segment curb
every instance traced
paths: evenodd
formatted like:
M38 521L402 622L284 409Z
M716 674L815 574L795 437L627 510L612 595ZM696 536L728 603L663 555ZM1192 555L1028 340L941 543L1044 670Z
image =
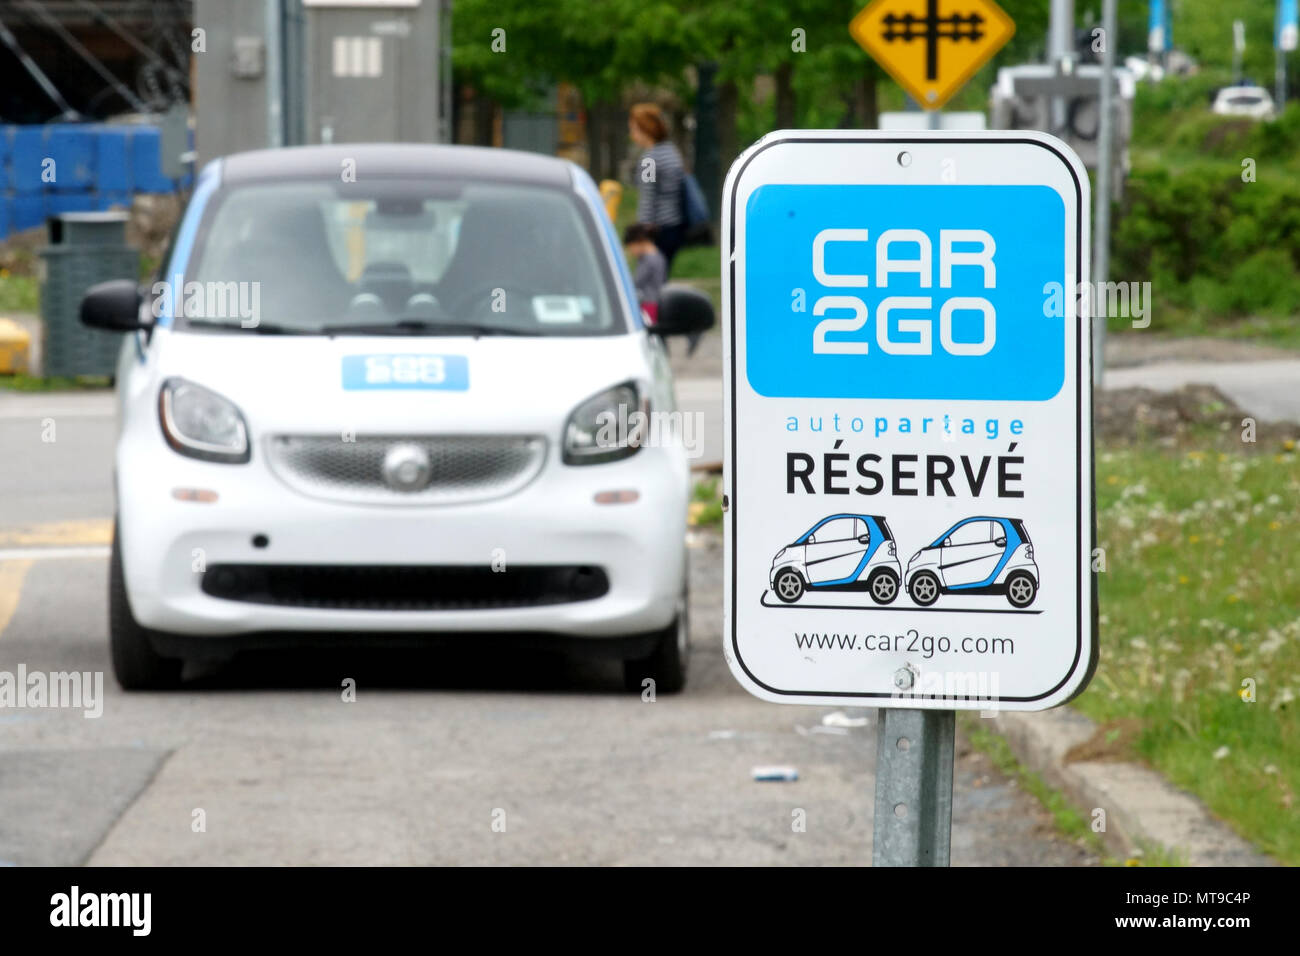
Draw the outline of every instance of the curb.
M1066 752L1093 737L1098 727L1092 720L1067 707L1040 712L995 712L994 729L1004 738L1020 762L1061 793L1092 822L1094 808L1105 809L1105 829L1100 835L1107 848L1122 860L1142 855L1144 847L1163 846L1187 866L1275 866L1277 861L1261 853L1217 818L1197 799L1172 785L1156 772L1138 763L1099 761L1065 762Z

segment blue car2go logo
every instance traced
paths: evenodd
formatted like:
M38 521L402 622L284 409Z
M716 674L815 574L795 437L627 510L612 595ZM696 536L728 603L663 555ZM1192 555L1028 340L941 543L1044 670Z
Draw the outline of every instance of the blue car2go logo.
M342 367L342 386L346 390L389 389L429 389L463 391L468 389L468 362L465 356L451 355L394 354L345 355Z
M756 393L771 397L1015 400L1046 401L1058 394L1065 380L1065 318L1044 315L1042 290L1048 282L1064 283L1065 211L1060 195L1046 186L964 186L774 185L757 187L746 204L747 376Z

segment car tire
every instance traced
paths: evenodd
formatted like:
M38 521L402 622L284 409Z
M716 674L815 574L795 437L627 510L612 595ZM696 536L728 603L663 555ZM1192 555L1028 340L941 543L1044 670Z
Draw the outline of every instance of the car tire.
M928 607L936 602L940 593L940 585L936 576L931 571L919 571L913 576L908 584L908 592L913 602L922 607Z
M778 599L787 604L796 603L805 591L805 584L800 574L792 569L786 568L779 572L773 582L773 590Z
M1025 608L1031 605L1036 598L1037 585L1032 575L1023 571L1017 571L1008 577L1006 584L1006 595L1009 602L1014 608Z
M646 689L644 681L650 678L655 693L665 693L670 694L680 692L685 687L690 655L690 637L688 603L688 593L684 590L672 622L657 635L654 649L648 657L624 660L623 665L623 681L626 690L639 693Z
M120 536L115 522L111 552L109 580L109 622L111 659L115 676L120 686L126 691L171 689L179 686L184 660L165 657L157 653L151 642L151 632L136 621L131 611L125 585L121 555Z
M896 599L899 589L899 577L887 568L878 568L869 577L867 584L867 589L873 601L878 604L885 605L892 603Z

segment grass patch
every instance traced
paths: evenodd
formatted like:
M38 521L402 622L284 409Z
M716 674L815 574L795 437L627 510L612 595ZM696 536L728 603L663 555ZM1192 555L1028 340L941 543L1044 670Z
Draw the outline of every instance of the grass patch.
M960 713L958 718L964 734L974 747L987 755L999 772L1015 780L1020 788L1037 799L1052 817L1057 830L1067 838L1081 843L1109 864L1116 862L1108 854L1100 836L1092 830L1089 821L1058 791L1046 784L1039 775L1025 768L1014 755L1005 739L982 724L981 718L967 713Z
M1029 770L1018 760L1005 739L987 727L974 714L963 712L957 716L963 732L973 747L987 755L999 772L1015 780L1019 788L1033 796L1050 814L1056 828L1061 835L1084 846L1100 858L1104 866L1186 866L1185 860L1175 852L1158 845L1142 842L1134 856L1121 861L1109 853L1099 834L1092 829L1090 820L1068 801L1062 793L1049 785L1036 773Z
M1107 571L1099 576L1101 661L1092 685L1073 705L1101 724L1135 717L1140 728L1131 746L1143 759L1177 785L1197 794L1213 812L1262 849L1290 866L1300 863L1300 815L1293 806L1300 776L1300 669L1300 463L1293 446L1280 445L1257 454L1210 451L1161 452L1143 449L1103 450L1097 462L1098 545L1105 550Z
M672 268L672 279L680 279L711 280L720 286L720 252L718 246L691 246L679 250L674 260Z
M721 478L713 478L697 481L693 490L691 501L688 506L688 524L693 527L720 526L722 521L721 486Z
M111 384L108 377L98 376L70 377L34 377L22 372L11 375L0 375L0 389L7 389L22 392L44 392L74 390L87 390L109 388Z
M36 278L29 276L7 275L0 274L0 316L9 311L35 314L39 312L39 283Z

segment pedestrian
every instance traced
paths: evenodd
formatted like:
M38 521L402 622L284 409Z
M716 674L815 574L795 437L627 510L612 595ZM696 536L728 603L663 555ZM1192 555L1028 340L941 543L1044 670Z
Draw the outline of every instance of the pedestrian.
M624 233L623 242L628 254L636 259L633 280L641 307L652 320L656 320L659 296L667 275L667 260L656 245L654 239L656 231L654 226L646 223L635 223L628 226Z
M668 135L668 127L661 110L652 103L638 103L629 112L629 133L633 141L644 150L638 161L634 177L639 193L636 221L656 227L654 243L663 255L667 270L671 270L672 260L685 239L682 193L685 169L681 154Z

